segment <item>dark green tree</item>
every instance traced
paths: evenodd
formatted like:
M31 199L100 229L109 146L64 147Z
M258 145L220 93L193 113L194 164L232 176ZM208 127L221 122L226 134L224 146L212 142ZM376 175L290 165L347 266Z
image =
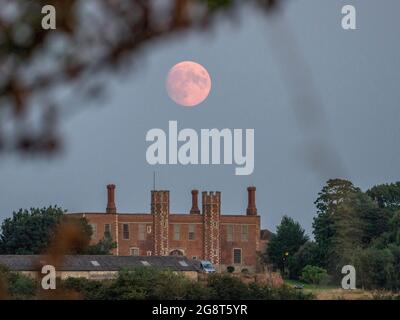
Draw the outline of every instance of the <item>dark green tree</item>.
M357 286L366 289L392 289L395 283L395 278L399 276L395 274L395 258L391 250L387 248L381 249L372 247L365 249L359 250L355 252L355 266L357 273Z
M299 223L295 221L291 218L285 215L282 219L280 224L277 228L277 232L272 236L266 251L267 261L271 262L283 272L287 264L288 258L293 255L298 251L300 247L308 241L308 236L306 235L304 230Z
M93 246L89 246L90 238L92 234L92 230L86 219L72 216L66 215L66 210L56 206L41 208L32 208L29 210L20 209L18 212L14 212L12 217L4 220L1 226L0 243L0 253L5 254L41 254L47 252L53 245L62 247L58 248L53 248L53 250L67 250L59 253L62 254L109 254L110 250L114 247L112 240L104 239L100 243ZM67 241L69 246L65 247ZM70 230L74 230L73 234ZM75 239L70 238L75 236Z
M44 208L31 208L30 211L21 209L17 212L14 212L12 217L4 220L1 226L0 245L1 254L37 254L42 253L44 249L48 247L51 233L59 222L66 211L56 206L51 206Z
M377 185L373 187L366 192L368 196L370 196L377 203L380 208L386 208L392 210L396 210L400 209L400 182L396 182L394 183Z
M330 257L332 253L332 240L335 234L335 229L333 217L338 210L338 206L352 195L361 192L361 190L353 185L350 181L341 179L330 179L319 193L318 197L314 203L317 209L317 215L314 219L313 224L313 231L316 242L319 247L319 250L321 254L321 262L326 268L332 263Z
M329 262L330 262L329 269L332 275L337 278L341 277L341 270L344 265L350 264L354 264L354 251L357 249L362 247L363 232L365 228L364 223L361 217L363 210L366 196L360 192L356 193L352 193L339 204L336 211L332 216L334 234L331 239L331 244Z
M360 218L362 221L362 226L363 230L362 241L364 247L369 246L376 239L380 237L390 231L390 221L393 216L393 212L386 208L381 208L375 203L365 194L360 194L358 203L357 203L360 214Z
M289 275L291 279L299 279L299 278L304 267L308 265L319 266L320 262L320 254L318 246L315 242L308 241L304 244L303 244L295 254L289 257L288 261Z
M85 253L91 255L107 255L111 254L112 249L116 248L117 246L115 241L110 237L105 237L102 239L97 243L93 245L89 246Z

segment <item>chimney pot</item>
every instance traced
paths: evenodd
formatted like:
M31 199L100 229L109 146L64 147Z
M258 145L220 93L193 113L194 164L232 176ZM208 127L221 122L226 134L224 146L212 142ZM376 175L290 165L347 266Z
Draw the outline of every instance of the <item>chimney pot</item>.
M247 215L257 215L256 201L255 196L256 191L256 187L252 186L247 188L248 192L248 200Z
M200 211L198 205L198 195L199 191L197 190L193 190L191 191L192 197L192 207L190 211L190 214L200 214Z
M114 184L111 184L107 185L107 204L106 213L114 214L116 213L115 196L115 190L116 186Z

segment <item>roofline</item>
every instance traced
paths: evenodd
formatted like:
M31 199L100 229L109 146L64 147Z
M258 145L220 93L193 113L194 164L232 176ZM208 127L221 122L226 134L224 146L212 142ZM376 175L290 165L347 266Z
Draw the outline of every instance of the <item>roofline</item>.
M116 215L124 215L129 216L142 215L140 216L146 215L151 216L154 214L148 213L117 213L97 212L70 212L72 213L67 212L67 214L72 215L84 215L82 214L88 215L92 215L96 214L101 215L111 215L109 216ZM242 214L227 214L221 213L220 216L227 217L260 217L260 215L247 215L246 213ZM170 216L192 216L190 217L196 216L192 214L188 213L169 213ZM195 215L198 216L203 216L203 214L199 213L201 214Z
M174 271L199 271L199 268L196 264L198 260L191 260L184 256L125 256L103 255L65 255L64 259L73 258L94 261L105 259L116 260L120 261L125 260L148 261L151 265L148 267L159 269L170 269ZM11 271L22 272L20 271L35 272L39 272L41 266L48 262L47 255L0 255L0 265L6 266ZM96 266L78 265L66 265L63 263L56 267L58 271L68 272L76 272L85 271L89 272L94 271L100 271L117 272L125 268L129 270L134 268L141 267L140 265L136 266L127 264L126 266L120 265L112 265L108 264L107 266L102 265L97 268ZM26 265L17 265L13 267L8 266L6 262L2 258L6 259L19 258L29 260L30 264ZM157 264L153 265L154 263L163 259L167 261L176 260L187 262L187 266L178 266Z

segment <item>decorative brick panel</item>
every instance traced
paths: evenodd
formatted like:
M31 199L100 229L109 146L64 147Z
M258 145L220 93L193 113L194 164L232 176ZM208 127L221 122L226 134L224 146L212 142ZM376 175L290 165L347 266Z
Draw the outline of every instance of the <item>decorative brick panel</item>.
M169 191L151 191L151 214L153 214L154 242L154 255L158 255L163 256L169 255L169 242L168 238L169 228L169 208L170 210L169 201Z
M220 233L221 193L219 192L202 192L202 206L204 226L204 258L209 261L216 265L220 265Z

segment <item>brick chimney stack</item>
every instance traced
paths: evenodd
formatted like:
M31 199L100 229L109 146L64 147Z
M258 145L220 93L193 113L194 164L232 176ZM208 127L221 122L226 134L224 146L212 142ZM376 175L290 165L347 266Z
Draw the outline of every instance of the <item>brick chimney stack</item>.
M192 197L192 207L190 211L190 214L200 214L200 211L198 205L198 195L199 191L197 190L193 190L191 191Z
M256 201L255 196L256 191L256 187L252 186L247 188L248 192L248 200L247 215L257 215Z
M116 186L114 184L110 184L108 185L107 186L107 193L108 197L107 204L106 213L113 214L117 213L116 212L115 197L115 190Z

